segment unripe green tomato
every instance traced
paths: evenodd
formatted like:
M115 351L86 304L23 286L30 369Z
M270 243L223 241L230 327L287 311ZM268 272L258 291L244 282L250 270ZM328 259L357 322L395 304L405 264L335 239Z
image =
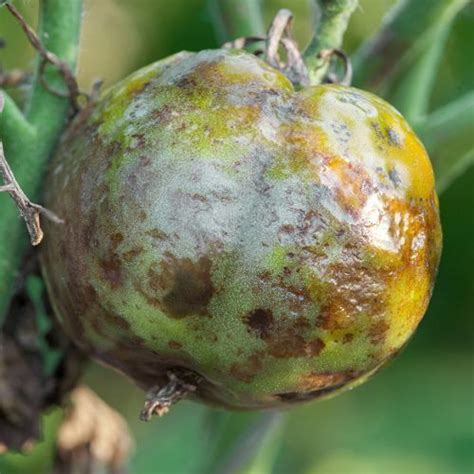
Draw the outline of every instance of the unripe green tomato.
M93 357L125 373L145 389L167 382L167 370L200 376L194 399L232 408L253 409L285 405L331 395L359 384L397 353L413 333L427 308L440 256L441 233L432 167L423 146L400 114L380 98L354 88L331 85L307 87L297 92L284 75L253 55L235 51L218 50L179 54L141 69L108 91L93 109L83 111L68 129L53 160L46 186L46 206L67 221L64 226L48 225L42 257L43 270L56 315L71 338Z

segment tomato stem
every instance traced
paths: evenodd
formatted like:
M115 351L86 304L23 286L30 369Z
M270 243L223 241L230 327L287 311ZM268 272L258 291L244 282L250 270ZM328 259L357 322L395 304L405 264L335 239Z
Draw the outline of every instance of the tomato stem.
M218 41L222 43L240 37L259 35L265 33L265 28L262 15L261 0L212 0L211 4L211 12L213 16L213 21L217 36Z
M319 20L313 37L307 49L304 54L305 62L309 72L311 85L317 85L322 83L326 75L330 63L321 55L321 51L341 47L344 34L346 30L351 16L358 4L358 0L315 0L319 16Z
M33 80L31 96L25 116L11 99L2 90L5 100L4 112L0 115L0 139L3 143L11 167L22 189L33 201L37 201L41 193L41 182L50 156L62 131L67 124L70 107L69 98L53 95L43 84L41 69L41 61L38 54L35 76ZM42 0L41 5L40 38L44 48L54 54L74 69L77 60L79 36L82 13L82 0ZM3 322L13 293L14 285L22 259L28 247L28 239L22 222L18 217L17 209L4 193L0 197L0 208L2 212L0 222L0 326ZM64 88L64 78L56 67L48 67L43 76L51 88Z

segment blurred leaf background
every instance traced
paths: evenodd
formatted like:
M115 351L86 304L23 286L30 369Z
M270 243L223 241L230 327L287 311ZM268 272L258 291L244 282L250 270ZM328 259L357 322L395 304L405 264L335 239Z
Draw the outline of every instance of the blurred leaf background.
M182 402L165 417L147 424L137 421L144 395L125 379L109 370L91 364L83 380L127 418L136 439L136 452L130 463L130 472L140 474L190 474L211 472L325 474L362 474L395 473L422 474L473 473L474 469L474 417L473 413L474 377L473 353L474 285L474 169L472 165L440 198L444 235L444 251L436 287L429 310L416 335L402 355L371 381L354 391L332 400L302 406L282 415L263 413L220 413L190 402ZM79 75L82 88L88 90L95 79L104 79L106 85L112 84L138 67L184 49L195 51L219 46L212 25L210 0L86 0ZM474 4L470 3L457 17L448 38L441 65L435 77L430 109L444 105L474 88ZM45 416L45 439L29 455L9 454L0 457L0 474L48 473L54 444L54 434L62 413L58 410ZM346 35L345 48L351 54L376 31L394 0L361 0ZM29 67L33 56L19 28L2 9L0 13L0 36L6 40L8 46L0 51L0 64L4 69ZM295 13L295 35L302 46L310 40L313 16L309 0L264 0L264 15L267 25L279 7L288 7ZM32 24L36 22L37 2L33 0L15 2ZM474 130L470 130L471 149L474 143ZM430 1L423 0L428 10Z

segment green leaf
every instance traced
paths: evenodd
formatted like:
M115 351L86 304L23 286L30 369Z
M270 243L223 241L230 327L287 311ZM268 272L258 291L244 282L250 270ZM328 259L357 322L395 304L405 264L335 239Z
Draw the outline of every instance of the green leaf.
M435 169L435 174L438 176L436 186L438 193L441 194L449 188L454 183L456 179L463 175L470 167L474 165L474 148L462 155L458 156L453 155L443 162L438 163L440 164Z
M280 413L280 414L274 416L271 421L271 426L267 429L262 438L257 452L249 464L245 468L241 470L241 474L271 474L274 470L275 463L283 440L284 430L284 415Z
M454 18L461 9L468 4L468 0L400 0L386 16L380 30L375 37L366 41L353 57L354 75L354 85L372 90L386 97L393 95L406 99L406 103L401 103L401 108L405 107L412 115L421 114L427 107L427 103L430 96L435 72L447 33ZM397 95L396 90L401 88L401 92Z
M61 361L62 353L58 350L51 348L47 340L47 336L52 328L52 323L50 317L46 311L43 300L43 295L45 291L45 287L41 278L35 275L31 275L27 277L25 285L27 294L34 306L36 322L38 330L38 336L37 343L43 359L43 370L47 375L51 375L56 369Z
M254 459L257 464L271 463L273 454L268 446L273 435L279 431L283 420L283 414L274 412L260 413L235 413L214 411L210 413L209 423L211 427L211 439L215 439L215 446L210 449L209 462L203 472L210 473L232 473L236 472L253 473Z
M460 174L472 165L474 152L473 140L474 126L474 92L470 92L427 116L416 125L415 129L428 150L434 167L437 180L437 188L440 193L446 190Z
M220 43L240 37L257 35L265 33L262 13L261 0L210 0L209 4L209 8L217 38Z
M444 51L448 36L451 30L452 22L447 24L442 23L439 28L436 41L426 50L400 80L396 84L390 94L390 100L393 105L398 108L410 123L422 117L428 112L430 100L437 75L437 71Z

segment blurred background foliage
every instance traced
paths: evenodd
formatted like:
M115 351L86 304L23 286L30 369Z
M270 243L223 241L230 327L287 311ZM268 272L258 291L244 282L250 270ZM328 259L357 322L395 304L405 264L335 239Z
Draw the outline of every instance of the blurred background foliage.
M440 197L444 236L444 251L436 287L429 311L412 341L399 357L371 381L354 391L332 400L302 406L282 415L263 413L219 413L191 402L182 402L165 417L147 424L137 421L144 395L125 379L109 370L91 364L83 380L128 419L136 441L136 452L130 463L130 472L140 474L181 474L207 472L337 474L407 473L424 474L470 473L474 471L473 452L474 424L473 411L474 377L473 365L474 265L474 170L472 166ZM86 0L79 75L81 87L87 91L94 80L100 78L109 86L138 67L184 49L194 51L219 46L212 25L212 11L208 0ZM457 16L449 37L435 82L430 109L436 109L474 88L474 7L472 3ZM54 444L54 434L62 413L58 410L45 416L43 441L29 455L9 454L0 457L0 474L48 473ZM345 37L345 49L351 54L376 31L393 0L361 0ZM33 54L19 28L2 9L0 13L0 36L6 40L8 46L0 51L0 64L5 69L29 67ZM309 0L264 0L264 14L266 25L280 7L290 8L295 14L295 36L303 47L310 39L313 16ZM36 21L37 2L33 0L15 2L33 25ZM430 1L423 0L428 10Z

